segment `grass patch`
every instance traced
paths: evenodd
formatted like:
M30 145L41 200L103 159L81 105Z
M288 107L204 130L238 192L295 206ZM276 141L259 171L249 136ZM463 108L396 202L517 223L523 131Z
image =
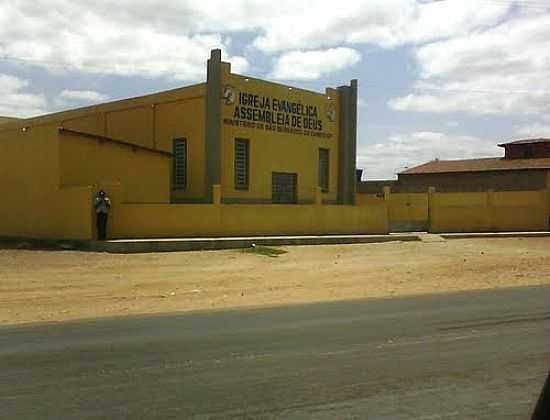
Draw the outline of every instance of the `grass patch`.
M256 246L243 249L242 250L243 253L260 255L275 258L279 256L287 253L287 251L280 249L271 247L261 246L256 245Z

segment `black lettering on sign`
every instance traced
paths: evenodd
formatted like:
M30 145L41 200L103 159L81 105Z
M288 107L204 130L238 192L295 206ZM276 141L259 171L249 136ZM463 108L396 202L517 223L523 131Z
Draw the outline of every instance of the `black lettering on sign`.
M232 116L233 117L224 119L224 124L229 125L261 129L268 131L272 131L324 138L331 138L333 133L323 133L323 122L320 117L321 113L316 105L306 104L299 101L295 102L279 98L260 95L247 92L240 92L236 103L230 103L234 106Z

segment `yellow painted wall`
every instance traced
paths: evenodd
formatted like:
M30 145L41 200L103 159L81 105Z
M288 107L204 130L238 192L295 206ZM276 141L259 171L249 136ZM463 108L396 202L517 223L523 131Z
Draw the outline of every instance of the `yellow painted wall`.
M272 196L271 181L273 172L290 172L298 174L298 202L313 202L318 184L318 148L325 148L330 150L329 164L330 176L328 193L323 193L322 197L325 202L335 202L337 195L338 151L338 92L330 89L326 95L294 88L290 90L285 86L230 73L227 65L223 65L222 84L224 88L230 86L235 95L235 103L227 105L222 98L222 140L221 151L222 159L221 178L223 198L236 199L270 201ZM300 103L317 107L318 117L323 123L323 132L331 135L331 139L299 134L283 133L266 129L267 123L261 128L228 125L227 119L234 119L235 106L239 106L239 96L241 92ZM249 139L250 149L250 182L248 191L234 190L234 141L237 137ZM335 122L329 121L326 114L329 109L335 110Z
M93 238L95 234L95 220L92 218L93 210L91 205L95 192L92 187L86 186L84 187L67 187L58 189L57 198L53 207L47 214L40 212L35 218L52 223L47 232L44 232L43 238L51 238L74 239L85 240ZM37 237L34 234L28 236Z
M532 231L548 229L550 195L548 191L543 191L452 193L393 193L388 195L387 202L388 218L390 229L408 224L414 227L416 223L425 222L432 232L475 232L508 231ZM356 202L358 206L367 206L377 200L383 200L382 194L356 194Z
M235 204L231 205L176 205L119 204L113 212L111 220L111 235L116 238L208 236L311 234L387 233L387 223L385 207L380 201L376 206L365 207L329 205L250 205Z
M20 129L14 130L0 131L0 194L2 201L0 208L0 236L9 237L47 238L62 239L87 239L91 237L92 222L90 205L92 193L91 188L59 188L58 165L59 161L58 140L56 127L43 126L30 128L24 133Z
M14 123L2 124L0 135L0 236L89 239L94 236L93 194L100 188L106 189L114 201L108 229L111 237L135 237L387 233L391 223L421 221L431 217L431 231L461 232L547 229L550 212L550 177L547 190L533 192L397 194L357 194L356 206L319 205L195 204L169 204L170 200L198 200L205 196L205 105L206 85L202 84L171 91L23 121L27 130ZM318 187L318 166L319 148L330 149L330 191L321 195L325 203L336 202L338 165L338 91L330 89L324 94L302 90L232 74L227 64L223 64L222 86L230 86L235 96L235 103L227 105L222 97L221 187L223 198L235 201L271 201L271 172L294 172L298 174L298 200L304 203L314 203ZM322 132L331 138L270 130L264 126L234 125L225 122L233 119L240 91L316 107L324 128ZM162 155L57 131L60 126L170 152L173 138L186 137L188 148L188 188L180 193L171 191L171 158ZM237 136L250 140L250 183L248 192L234 190L234 140ZM329 121L328 110L335 110L335 121Z
M131 108L110 111L105 114L106 122L106 136L116 139L122 139L130 143L152 148L155 146L154 131L155 108L151 103Z
M62 121L59 125L64 127L70 129L87 133L102 136L106 136L106 118L105 113L94 113L87 115L73 118Z
M488 198L486 193L432 193L430 201L430 223L431 231L440 232L475 232L490 231L490 224L488 218Z
M402 223L427 221L428 217L428 193L392 193L389 197L389 213L390 223Z
M356 195L355 202L357 206L367 206L371 204L378 205L376 204L380 203L384 202L384 195L382 194L375 194L357 193Z
M495 192L490 194L491 208L492 214L490 215L492 226L497 230L503 231L520 230L548 230L548 214L547 207L548 195L545 190L532 192Z
M172 139L180 137L187 138L187 168L188 184L186 189L182 191L172 191L173 200L200 198L205 196L205 169L206 165L205 156L205 99L203 95L189 99L159 103L156 107L156 118L155 123L157 148L172 152Z
M102 142L86 137L66 132L59 135L60 167L60 187L75 186L91 186L103 183L121 183L124 187L124 201L129 202L154 203L170 203L170 187L169 182L170 176L171 160L169 156L129 147L108 142Z
M108 137L142 146L171 152L173 138L186 138L188 150L188 187L183 191L173 191L172 198L176 200L199 199L205 197L205 144L204 140L206 84L192 86L137 98L104 104L78 111L72 111L63 114L67 118L62 118L58 125L75 130ZM149 180L150 173L157 167L146 168L142 166L124 167L132 174L126 178L128 184L125 190L129 200L145 201L146 189L158 185L159 177L163 177L165 185L161 187L153 201L159 200L159 195L164 197L166 188L171 188L171 173L167 174L164 165L155 180ZM89 173L84 173L77 179L87 183L94 179ZM119 173L118 169L112 169L110 173ZM64 182L75 183L69 180L64 177ZM140 159L135 164L143 164ZM167 170L172 171L170 163ZM109 162L115 162L115 156ZM107 180L116 179L111 176ZM124 164L130 163L127 159Z
M548 194L546 190L540 191L470 193L431 193L430 205L431 231L438 232L479 232L502 231L523 231L544 230L548 229Z
M392 210L392 203L423 201L420 196L392 194L386 199L375 194L357 194L357 206L317 205L212 205L130 204L131 199L147 201L156 194L155 199L165 200L170 192L161 186L168 173L166 158L121 146L103 144L58 133L56 124L31 127L26 131L12 129L0 130L0 193L3 199L0 209L0 236L17 236L39 238L89 239L93 237L93 213L91 203L94 191L99 188L106 188L114 199L109 229L112 237L218 236L223 235L382 233L388 232L388 217L401 218L421 217L421 212L413 214ZM432 231L460 232L467 231L540 230L547 229L549 197L548 190L534 192L432 193L430 200ZM125 166L136 168L150 168L151 172L159 176L154 185L149 185L142 196L133 196L142 184L145 174L121 174ZM106 161L106 167L96 167L93 157ZM100 178L86 177L97 173L107 174ZM89 183L98 183L96 188L90 187Z
M16 118L8 117L4 117L0 116L0 124L5 124L9 123L16 122L20 119Z

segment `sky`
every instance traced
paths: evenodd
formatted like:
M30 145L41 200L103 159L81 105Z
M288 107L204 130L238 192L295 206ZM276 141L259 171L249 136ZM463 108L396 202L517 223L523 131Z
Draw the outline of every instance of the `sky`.
M392 179L400 171L433 159L453 159L498 156L503 154L497 143L527 137L550 137L550 0L342 0L336 1L192 0L93 0L12 0L0 2L0 116L26 117L154 92L205 81L206 61L212 48L222 48L223 59L231 62L233 72L323 92L326 87L336 87L359 79L357 166L364 169L364 179Z

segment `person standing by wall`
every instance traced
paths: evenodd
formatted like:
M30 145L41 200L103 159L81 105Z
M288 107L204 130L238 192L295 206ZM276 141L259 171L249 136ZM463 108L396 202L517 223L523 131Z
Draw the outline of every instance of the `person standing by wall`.
M107 222L109 210L111 206L111 200L102 189L97 194L94 201L94 207L96 212L97 218L97 232L99 240L105 240L106 238Z

